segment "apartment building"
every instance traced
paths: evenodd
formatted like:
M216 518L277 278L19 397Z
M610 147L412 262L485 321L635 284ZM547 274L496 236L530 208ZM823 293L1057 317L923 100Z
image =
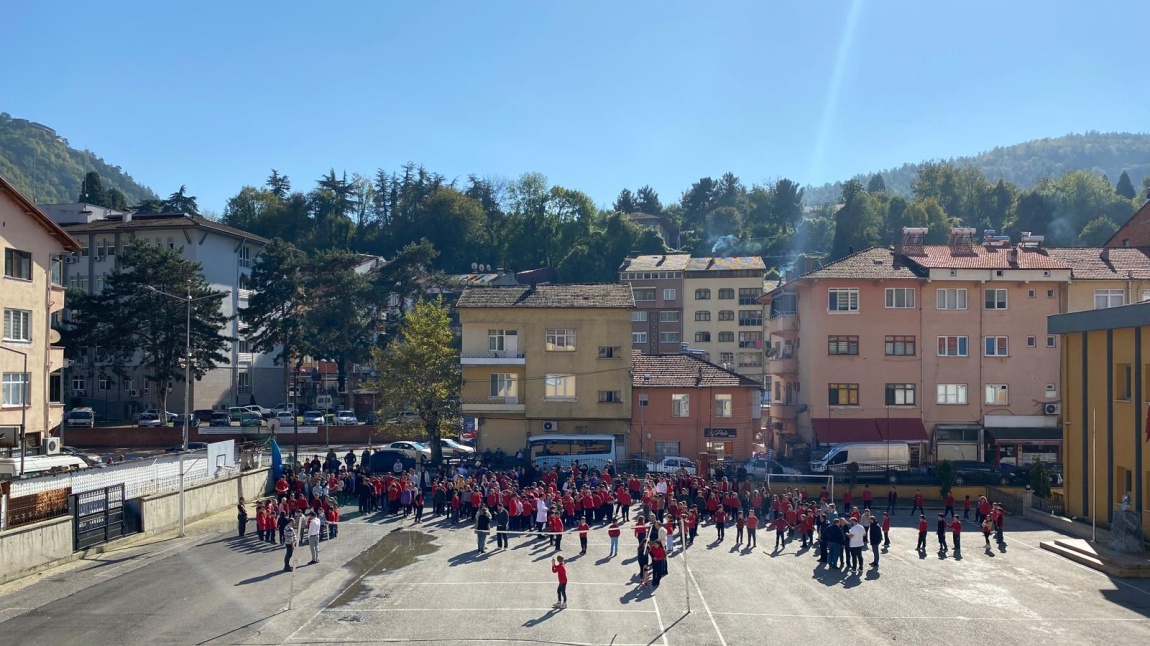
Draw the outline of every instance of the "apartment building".
M763 317L763 306L759 299L763 293L765 266L761 257L730 257L726 258L692 258L684 271L683 291L684 295L684 339L692 350L703 350L710 361L730 368L761 383L764 381L764 361L765 351Z
M63 258L65 254L80 251L80 245L4 178L0 176L0 242L4 255L3 288L0 292L0 305L3 311L3 334L0 340L0 374L3 386L0 408L0 448L6 451L20 448L20 428L23 423L25 434L25 448L36 451L52 429L60 425L63 417L64 393L62 369L64 365L63 348L54 345L59 335L50 327L64 307Z
M502 449L510 454L526 446L528 437L550 433L612 434L625 447L631 418L631 347L627 343L635 301L630 287L624 284L467 287L456 303L462 329L461 361L462 377L461 405L463 416L477 418L479 450Z
M635 309L631 312L632 320L631 338L633 349L650 354L677 353L680 349L680 343L685 340L683 333L683 273L692 259L688 254L634 256L625 260L619 269L620 281L629 285L634 293Z
M177 250L185 259L200 263L204 277L214 290L232 292L222 300L222 312L230 318L248 303L251 268L267 239L202 218L180 213L138 215L81 203L46 205L41 207L57 224L79 241L81 249L64 264L64 276L68 286L96 293L102 291L104 277L116 264L119 251L136 239ZM274 364L275 353L256 353L244 337L250 332L246 322L234 317L220 333L239 339L230 349L230 360L190 385L193 410L259 403L268 407L284 400L285 390L283 367ZM159 400L143 377L144 371L141 367L130 368L128 378L116 378L95 363L95 348L69 370L66 392L69 401L91 406L107 418L132 418L141 410L156 406ZM182 401L185 384L176 382L168 401Z
M761 422L760 383L729 368L709 362L694 354L646 355L637 351L632 358L632 413L629 452L643 454L656 461L668 456L683 456L695 460L704 452L713 461L730 458L747 460L753 452Z
M869 248L782 284L763 299L769 304L767 332L771 340L767 367L774 388L770 427L782 443L797 449L854 441L906 440L915 443L919 459L989 459L995 462L1031 462L1034 458L1057 459L1060 451L1059 386L1060 355L1057 337L1045 333L1045 318L1062 311L1064 290L1071 277L1071 268L1041 247L1041 236L1026 236L1016 246L999 236L989 235L979 242L973 229L952 229L947 245L924 245L925 229L906 229L897 248Z

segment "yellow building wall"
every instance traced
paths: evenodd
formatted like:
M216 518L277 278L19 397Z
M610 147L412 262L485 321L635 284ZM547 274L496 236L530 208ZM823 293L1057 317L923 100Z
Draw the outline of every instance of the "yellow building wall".
M1150 281L1144 280L1100 280L1078 279L1069 283L1067 287L1067 307L1066 312L1084 311L1094 309L1095 290L1105 289L1110 290L1121 289L1125 294L1124 303L1128 304L1140 302L1145 291L1150 296Z

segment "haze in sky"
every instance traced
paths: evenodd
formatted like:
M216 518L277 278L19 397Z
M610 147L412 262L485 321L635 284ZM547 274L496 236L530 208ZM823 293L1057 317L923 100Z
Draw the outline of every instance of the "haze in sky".
M582 190L607 206L622 188L651 184L668 203L700 177L732 171L748 183L784 176L812 185L914 161L974 153L1035 138L1087 131L1146 131L1150 118L1144 74L1145 2L1118 0L1101 4L1062 0L955 2L829 0L821 2L752 0L695 2L579 0L572 2L494 0L482 2L344 0L340 2L148 2L63 0L7 3L0 18L0 111L48 124L77 147L91 149L164 196L185 183L204 209L219 212L243 184L261 184L273 166L304 190L329 169L369 174L413 161L451 178L542 171L553 183Z

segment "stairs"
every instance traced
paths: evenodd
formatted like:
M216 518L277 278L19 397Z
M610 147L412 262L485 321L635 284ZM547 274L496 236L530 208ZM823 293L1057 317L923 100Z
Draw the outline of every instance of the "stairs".
M1115 553L1101 546L1094 545L1083 539L1066 538L1040 542L1041 548L1090 568L1118 578L1150 578L1150 559L1145 555L1131 555Z

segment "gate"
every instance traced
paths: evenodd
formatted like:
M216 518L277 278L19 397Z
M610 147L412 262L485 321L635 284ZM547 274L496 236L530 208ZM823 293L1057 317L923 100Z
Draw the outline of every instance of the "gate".
M74 552L107 542L124 535L124 485L122 484L71 495L71 504L73 519Z
M1005 511L1013 515L1022 516L1024 513L1023 497L1018 492L1000 488L988 486L987 491L988 499L993 503L997 502L1002 506Z

